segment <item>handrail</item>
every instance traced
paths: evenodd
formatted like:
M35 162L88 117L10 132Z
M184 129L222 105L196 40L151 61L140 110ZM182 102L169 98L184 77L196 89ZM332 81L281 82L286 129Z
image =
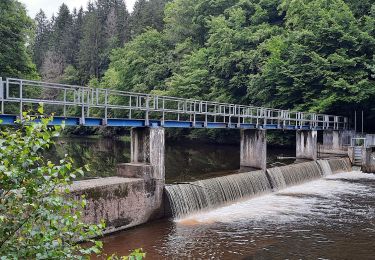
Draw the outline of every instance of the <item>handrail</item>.
M147 125L152 119L159 119L163 122L174 115L178 121L192 121L194 127L197 122L203 122L206 128L209 122L218 123L225 123L229 125L253 124L259 127L263 125L275 125L279 128L285 128L293 126L300 129L305 128L314 129L318 128L339 130L348 128L348 118L340 116L312 113L245 105L182 98L124 91L107 88L95 88L84 86L70 85L12 78L8 78L4 81L0 78L1 115L5 113L6 103L19 103L19 109L18 113L22 119L22 111L25 104L34 104L42 102L46 104L54 105L63 107L63 116L67 116L67 107L75 106L81 108L81 123L84 124L86 118L90 116L90 110L95 108L103 111L105 121L112 116L114 110L124 110L128 112L128 118L137 119L145 119ZM30 94L32 89L40 91L39 95ZM143 116L135 113L135 111L143 112ZM48 91L53 92L48 96Z

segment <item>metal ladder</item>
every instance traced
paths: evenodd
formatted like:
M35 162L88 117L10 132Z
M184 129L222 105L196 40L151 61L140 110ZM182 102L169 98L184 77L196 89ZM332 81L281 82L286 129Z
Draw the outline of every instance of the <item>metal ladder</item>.
M355 137L357 138L352 138L351 142L351 146L353 146L354 152L354 160L353 164L357 166L361 166L363 161L362 154L362 150L365 146L366 148L366 138L360 137Z
M360 166L361 164L362 166L362 159L363 161L362 154L362 146L355 146L354 149L354 165Z

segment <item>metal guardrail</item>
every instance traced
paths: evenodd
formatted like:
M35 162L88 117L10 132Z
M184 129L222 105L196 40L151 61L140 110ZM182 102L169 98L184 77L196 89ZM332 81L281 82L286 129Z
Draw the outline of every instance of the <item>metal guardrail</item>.
M96 88L43 82L12 78L8 78L4 81L0 77L1 114L18 114L22 119L22 112L27 106L40 103L53 106L57 116L69 117L72 113L68 108L75 107L73 114L80 117L80 123L85 125L85 120L90 117L90 111L95 110L96 117L103 119L102 125L106 125L109 118L116 118L116 114L121 114L123 118L135 119L143 119L148 127L151 120L159 120L162 127L167 120L173 120L181 122L192 122L191 126L195 127L197 122L202 123L204 128L210 123L224 123L228 128L232 125L253 124L258 128L262 128L267 125L271 125L281 129L316 129L321 130L328 129L339 130L348 128L348 119L340 116L310 113L251 106L215 102L139 93L128 92L111 89Z
M354 147L367 147L367 143L366 138L358 137L354 138L352 138L351 141L351 146Z

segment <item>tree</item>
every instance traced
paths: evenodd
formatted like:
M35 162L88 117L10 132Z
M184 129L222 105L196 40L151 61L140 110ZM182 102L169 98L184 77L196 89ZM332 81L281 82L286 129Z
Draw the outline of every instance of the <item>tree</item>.
M0 58L0 75L3 77L17 77L32 78L34 79L38 77L36 71L35 65L31 62L31 56L28 52L26 46L31 32L33 28L33 22L26 14L26 10L22 4L15 0L6 0L0 2Z
M267 53L262 66L262 72L255 76L250 87L253 101L260 100L262 104L272 102L275 106L283 108L291 108L321 112L348 112L354 108L358 108L370 98L374 97L375 93L374 80L371 75L371 70L365 65L371 63L375 47L375 39L361 29L358 22L347 5L341 0L316 0L312 1L283 1L282 9L286 12L285 22L287 30L282 37L274 37L264 45L263 51ZM260 97L260 92L269 94Z
M142 33L151 28L161 31L163 29L164 25L163 19L164 15L164 8L167 0L137 0L134 5L132 14L131 15L131 36L134 37Z
M114 51L111 60L111 65L104 78L103 84L102 85L106 87L113 87L122 90L130 90L138 92L144 92L148 93L155 90L163 91L165 88L164 80L171 75L171 67L168 42L165 39L161 33L153 29L146 32L138 36L131 42L125 45L125 47ZM116 82L120 84L117 85L111 85Z
M42 154L43 150L49 149L53 143L52 138L58 135L59 127L54 130L47 125L52 118L42 116L32 117L24 113L24 122L18 121L17 127L4 129L0 133L0 142L1 148L0 161L0 253L3 259L61 259L65 258L74 259L80 259L91 254L100 252L101 243L90 238L100 235L104 224L94 225L87 225L81 222L81 207L85 206L85 201L76 201L69 197L69 191L68 187L77 174L83 174L82 169L72 169L72 161L68 156L61 160L58 165L44 159ZM80 244L79 241L91 241L87 244ZM38 110L43 115L43 110L41 106ZM35 118L39 120L36 124Z
M51 32L51 25L45 14L42 9L40 10L35 17L36 27L35 37L33 49L33 60L35 63L38 70L40 70L44 61L46 52L48 51L49 47L49 40Z

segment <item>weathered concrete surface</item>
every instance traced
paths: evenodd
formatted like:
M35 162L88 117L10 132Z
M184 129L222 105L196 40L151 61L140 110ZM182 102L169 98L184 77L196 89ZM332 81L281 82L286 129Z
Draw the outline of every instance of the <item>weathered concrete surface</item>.
M72 193L76 196L85 195L88 203L84 210L84 220L88 223L99 223L103 218L107 225L106 233L112 232L145 223L151 220L164 216L163 199L163 193L165 182L165 170L164 161L165 151L164 128L131 128L131 163L119 164L117 167L117 177L102 178L75 182L72 186Z
M241 128L241 133L240 156L240 163L241 167L252 167L265 170L266 169L267 153L266 130L242 129Z
M83 219L85 223L98 223L103 219L107 225L105 233L109 233L142 224L153 219L161 218L164 215L162 205L162 201L158 196L163 193L164 182L160 183L155 180L146 181L139 178L108 177L96 179L79 181L74 182L71 187L71 195L78 199L81 195L85 195L87 203L83 211Z
M363 172L370 173L375 173L375 147L370 147L368 148L364 148L362 151L362 165L361 169Z
M300 159L306 159L317 160L317 131L313 130L298 130L296 133L296 157Z
M120 177L133 178L140 178L144 180L149 180L153 178L154 172L154 167L149 164L143 163L122 163L117 165L116 169L117 173L116 175Z
M148 164L154 167L152 178L161 180L165 180L165 132L164 128L159 127L153 128L145 127L140 128L131 128L131 163L141 163Z
M325 150L342 151L346 151L351 142L351 138L355 136L355 132L350 130L324 130L323 133L323 149Z

